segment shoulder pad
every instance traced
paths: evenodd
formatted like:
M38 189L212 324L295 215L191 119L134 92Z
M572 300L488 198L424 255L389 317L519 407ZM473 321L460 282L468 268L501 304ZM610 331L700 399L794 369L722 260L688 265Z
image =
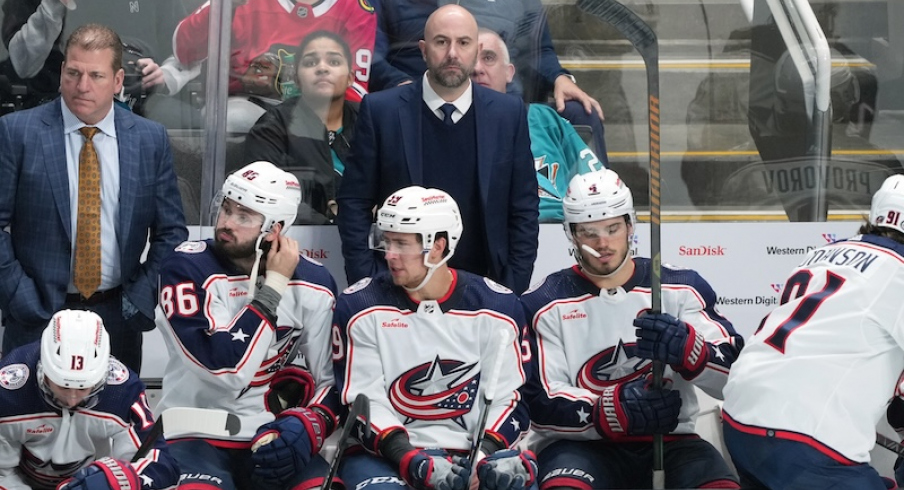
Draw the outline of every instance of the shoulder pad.
M363 289L369 285L372 280L370 277L367 277L362 279L350 286L343 290L343 294L352 294Z
M15 390L20 388L25 385L30 375L30 368L25 364L13 364L0 369L0 387L9 390Z
M194 254L204 252L207 247L207 243L203 241L186 241L183 242L175 248L175 252L190 253Z
M505 294L510 294L513 292L506 287L488 278L484 277L483 279L487 286L492 290L498 293Z
M128 368L118 360L110 358L109 369L106 382L109 385L120 385L124 383L129 379L130 375Z

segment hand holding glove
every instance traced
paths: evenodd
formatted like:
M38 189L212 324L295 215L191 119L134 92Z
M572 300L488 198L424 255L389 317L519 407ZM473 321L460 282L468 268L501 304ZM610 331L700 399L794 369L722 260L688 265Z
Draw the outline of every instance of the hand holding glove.
M441 450L431 450L415 449L405 454L401 460L400 471L402 478L412 487L418 490L467 490L469 485L470 471L470 463L466 457L450 456Z
M282 412L274 421L260 426L253 441L251 458L254 465L254 475L262 479L284 482L301 470L308 464L313 455L320 450L326 437L326 421L322 415L315 410L306 408L293 408Z
M635 319L633 323L636 328L637 342L637 355L641 357L664 362L687 379L695 377L705 366L708 356L708 352L704 338L693 327L669 314L660 313L656 314L646 313Z
M535 483L538 472L538 465L534 454L530 451L520 451L508 449L503 449L492 454L478 463L477 470L481 490L527 490Z
M106 457L98 460L76 472L73 476L57 486L57 490L140 490L142 486L136 471L128 462Z
M648 388L644 377L624 383L614 385L604 390L596 402L593 414L593 421L597 431L604 437L614 441L626 436L647 435L657 433L666 434L674 430L677 426L682 401L678 392L666 389L656 390Z
M277 415L287 408L302 407L307 405L313 396L316 385L312 375L304 368L293 365L288 365L277 371L271 380L265 398L268 411Z

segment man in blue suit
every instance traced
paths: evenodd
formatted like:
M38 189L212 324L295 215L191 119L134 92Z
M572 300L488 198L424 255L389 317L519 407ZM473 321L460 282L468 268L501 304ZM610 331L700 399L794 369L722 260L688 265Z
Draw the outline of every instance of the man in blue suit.
M428 18L420 45L428 69L420 81L366 96L361 105L352 150L337 198L339 206L338 222L347 277L350 283L374 274L383 265L368 248L368 236L373 218L372 209L396 190L412 185L444 189L459 203L465 232L449 265L494 279L520 294L528 287L537 253L538 237L538 197L524 104L519 99L472 84L470 80L478 52L478 28L473 16L459 5L447 5L438 9Z
M138 373L141 362L142 332L153 328L154 309L156 304L157 268L161 259L188 237L168 139L164 128L114 104L113 96L123 88L122 44L116 32L92 23L78 28L67 41L61 77L61 98L29 110L13 113L0 119L0 306L4 321L3 352L8 352L16 347L39 339L43 328L54 312L65 308L93 310L101 316L111 336L111 353ZM74 270L81 245L77 245L78 222L89 223L81 211L99 186L99 204L95 209L92 225L99 228L100 241L79 241L98 251L88 282L94 291L76 288ZM86 160L83 151L93 147L100 183L92 191L86 186L81 200L80 169ZM144 262L141 257L149 240L150 244Z

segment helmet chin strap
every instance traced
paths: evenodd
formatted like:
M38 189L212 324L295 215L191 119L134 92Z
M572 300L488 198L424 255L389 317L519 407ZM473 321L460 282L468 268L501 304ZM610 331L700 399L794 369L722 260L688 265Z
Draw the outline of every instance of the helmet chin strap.
M625 258L619 266L609 274L594 274L589 272L585 266L581 250L592 255L598 259L602 256L592 248L585 244L583 244L579 249L575 248L573 251L575 258L583 273L594 278L605 279L609 279L618 274L627 263L630 257L628 253L625 254Z
M404 286L402 287L408 292L415 292L423 288L430 280L437 269L451 258L452 253L447 254L443 259L436 264L430 264L428 260L429 252L425 252L424 259L424 265L428 268L428 272L418 286L411 288Z
M260 234L255 243L255 252L256 256L250 275L250 283L248 289L248 296L249 302L253 300L256 289L257 275L258 275L261 258L263 254L263 250L261 248L261 243L268 233L268 231Z

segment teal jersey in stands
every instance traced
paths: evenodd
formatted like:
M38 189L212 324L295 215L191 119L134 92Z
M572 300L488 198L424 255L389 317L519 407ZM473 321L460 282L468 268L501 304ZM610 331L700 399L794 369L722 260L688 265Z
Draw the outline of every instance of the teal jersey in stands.
M534 159L538 182L538 191L540 199L540 222L559 222L563 221L562 201L571 178L575 175L601 170L604 166L567 120L559 116L552 107L542 104L529 104L528 119L532 155Z

